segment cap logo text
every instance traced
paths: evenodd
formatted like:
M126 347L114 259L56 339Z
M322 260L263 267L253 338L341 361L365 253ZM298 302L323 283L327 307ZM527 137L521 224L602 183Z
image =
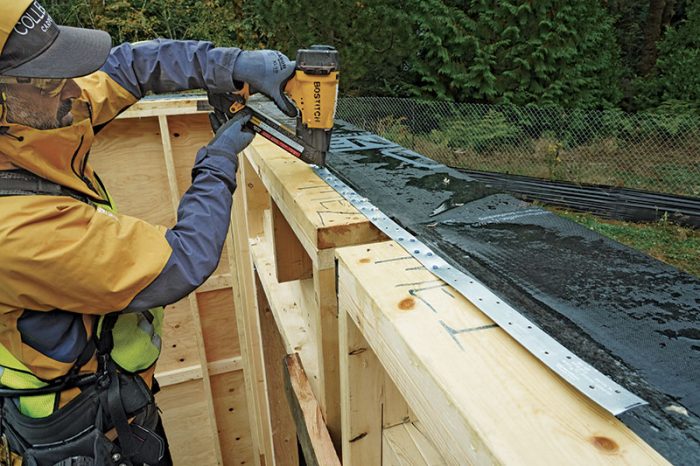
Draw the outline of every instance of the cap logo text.
M53 23L53 20L44 7L40 5L36 0L25 12L14 28L14 31L18 34L23 36L28 34L39 26L42 32L47 32Z

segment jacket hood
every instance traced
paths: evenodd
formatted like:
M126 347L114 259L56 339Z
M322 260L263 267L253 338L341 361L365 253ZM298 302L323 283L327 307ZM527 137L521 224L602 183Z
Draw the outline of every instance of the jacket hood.
M89 118L84 118L69 126L57 129L41 130L26 126L4 122L0 123L4 127L8 128L0 137L0 152L13 164L42 177L96 199L102 198L95 188L95 177L92 169L87 163L88 154L94 139L94 131Z

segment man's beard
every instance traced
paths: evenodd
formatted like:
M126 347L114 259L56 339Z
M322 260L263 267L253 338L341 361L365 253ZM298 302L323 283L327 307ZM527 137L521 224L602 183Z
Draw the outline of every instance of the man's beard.
M32 107L23 102L13 102L9 98L6 103L7 115L7 120L19 124L41 130L55 129L71 125L74 120L70 114L72 107L72 99L63 101L59 107L55 116L53 117L32 111Z
M72 108L72 99L69 99L62 102L60 106L57 111L57 115L56 117L57 121L60 126L58 127L66 126L70 126L73 121L72 115L70 115Z

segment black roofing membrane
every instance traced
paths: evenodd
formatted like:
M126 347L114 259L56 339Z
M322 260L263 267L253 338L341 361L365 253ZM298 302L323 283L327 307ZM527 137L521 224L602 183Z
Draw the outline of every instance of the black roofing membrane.
M657 193L627 188L599 185L581 184L569 182L548 180L518 175L478 171L456 168L461 172L473 178L527 201L537 201L549 205L562 207L579 211L590 212L603 217L641 222L653 222L666 218L677 224L700 229L700 198L670 194Z
M370 133L341 122L336 127L327 166L333 173L437 252L454 266L475 277L588 363L650 403L619 416L622 421L674 464L700 464L700 283L699 279L542 209L497 191L459 171L449 168Z

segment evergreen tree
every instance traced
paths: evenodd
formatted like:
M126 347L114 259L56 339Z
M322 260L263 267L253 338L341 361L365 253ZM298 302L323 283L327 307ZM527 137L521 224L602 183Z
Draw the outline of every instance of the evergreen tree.
M637 104L642 109L655 109L659 107L661 111L679 111L688 110L700 113L700 41L700 2L692 2L687 11L687 19L683 21L674 28L669 28L663 38L658 44L659 56L649 78L638 78L635 83L637 91Z
M411 68L414 72L413 90L415 94L443 99L470 100L477 100L471 93L473 88L484 89L488 95L495 97L490 91L495 79L488 73L479 73L489 67L489 57L483 57L478 55L478 42L475 31L476 23L465 12L467 2L459 2L439 0L409 0L405 8L417 43L415 52L409 58Z
M252 22L252 30L259 39L259 46L280 49L293 58L297 50L315 44L334 45L339 51L341 62L341 89L344 94L367 95L399 95L408 93L411 72L407 69L407 61L415 50L415 41L404 11L405 4L397 0L349 1L336 0L323 3L307 0L260 0L245 3L244 10L248 21Z
M160 37L176 39L200 39L209 40L219 45L247 45L254 43L242 18L242 0L46 0L43 3L58 23L68 25L105 30L110 33L115 44L127 41L138 41Z
M340 50L342 71L341 89L344 94L365 95L421 96L469 102L531 104L605 108L622 104L627 109L657 107L665 101L695 100L697 57L697 0L649 0L641 3L630 0L610 0L603 2L552 0L525 2L518 0L367 0L315 2L304 0L47 0L43 2L59 23L108 30L116 43L160 37L209 39L218 45L277 48L293 57L297 49L321 42L336 46ZM646 50L658 55L658 60L644 80L637 78L643 63L654 62ZM662 37L655 48L651 46L656 36Z
M472 0L467 2L440 2L434 16L430 16L424 2L417 1L415 17L421 43L418 68L425 91L437 96L475 102L602 107L614 106L621 97L619 86L619 51L612 26L612 20L601 5L596 2L557 0L542 0L535 2Z

